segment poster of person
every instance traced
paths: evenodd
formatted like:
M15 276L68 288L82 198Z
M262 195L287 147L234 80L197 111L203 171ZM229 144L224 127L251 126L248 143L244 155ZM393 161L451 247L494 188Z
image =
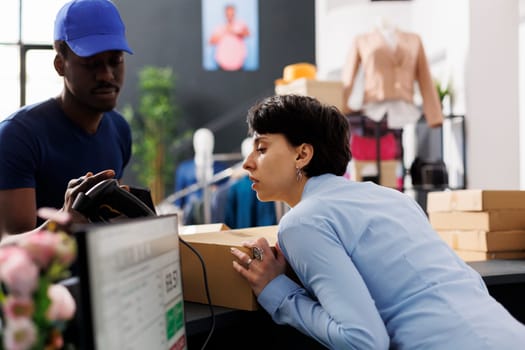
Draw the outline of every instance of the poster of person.
M253 71L258 69L259 62L258 25L258 0L202 0L202 25L203 65L205 70L242 71Z

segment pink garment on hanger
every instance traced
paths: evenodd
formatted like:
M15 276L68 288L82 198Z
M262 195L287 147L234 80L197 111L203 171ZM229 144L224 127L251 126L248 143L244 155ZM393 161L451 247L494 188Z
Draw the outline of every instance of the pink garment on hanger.
M352 154L352 158L358 160L377 160L376 143L376 139L373 137L368 137L352 134L350 141L350 147ZM381 137L380 138L380 160L390 160L397 159L398 155L398 146L395 137L392 133L388 133Z

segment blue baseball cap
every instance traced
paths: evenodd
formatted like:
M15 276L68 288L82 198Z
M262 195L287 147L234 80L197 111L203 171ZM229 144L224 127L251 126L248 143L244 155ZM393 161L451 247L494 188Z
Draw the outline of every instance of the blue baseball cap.
M106 51L124 51L131 54L133 53L128 44L125 35L125 26L115 5L109 0L74 0L65 4L58 12L55 20L54 33L54 40L58 40L65 41L73 52L80 57L88 57Z

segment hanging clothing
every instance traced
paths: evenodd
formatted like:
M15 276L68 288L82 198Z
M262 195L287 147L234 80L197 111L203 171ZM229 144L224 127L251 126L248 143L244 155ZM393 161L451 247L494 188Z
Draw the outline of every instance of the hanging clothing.
M352 134L350 140L350 147L352 154L352 158L356 160L375 160L379 157L380 160L391 160L398 159L400 155L399 144L395 137L394 133L390 132L385 135L380 137L379 142L379 156L377 153L377 139L370 137L366 137Z
M429 66L420 37L416 33L404 32L396 29L394 33L397 38L395 48L391 47L381 32L377 30L356 36L345 64L342 77L344 88L344 101L347 102L354 86L359 66L362 64L365 78L364 87L364 104L366 116L380 118L386 114L396 118L389 122L389 128L400 128L405 125L416 122L420 115L415 108L413 100L414 94L414 82L418 82L419 88L423 101L423 110L426 121L432 127L442 125L443 117L438 95L431 76ZM392 101L400 101L397 103L389 103ZM384 105L380 102L389 102Z
M177 192L182 190L192 185L197 183L196 172L195 160L193 158L182 161L177 167L175 173L175 182L174 191ZM194 197L198 199L202 199L203 190L198 190L178 199L173 203L180 208L184 208L187 203L191 202L190 199ZM213 173L216 174L224 170L228 167L226 163L219 161L213 161ZM217 184L225 183L229 179L224 179Z

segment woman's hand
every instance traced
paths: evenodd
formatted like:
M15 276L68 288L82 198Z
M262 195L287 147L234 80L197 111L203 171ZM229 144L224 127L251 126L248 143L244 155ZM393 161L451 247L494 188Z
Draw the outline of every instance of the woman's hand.
M269 245L268 241L264 238L260 238L255 241L245 242L243 246L252 250L253 257L240 250L235 248L231 248L231 252L238 260L233 262L233 267L249 284L256 296L258 296L267 284L279 275L284 273L286 268L286 262L283 254L277 244L274 252Z

